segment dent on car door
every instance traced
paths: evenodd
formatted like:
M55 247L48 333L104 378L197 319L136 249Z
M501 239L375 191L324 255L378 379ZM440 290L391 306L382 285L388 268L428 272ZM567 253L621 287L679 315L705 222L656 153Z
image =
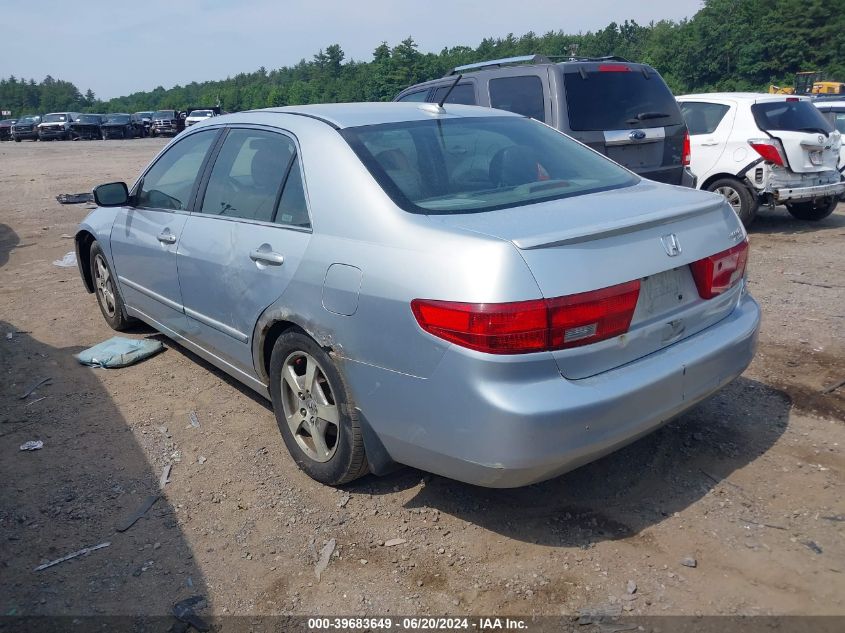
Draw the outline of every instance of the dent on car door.
M193 213L188 219L178 250L179 279L190 331L189 338L231 366L251 375L253 371L251 345L254 327L261 313L284 293L302 258L310 238L310 223L297 148L293 139L285 134L253 128L232 128L221 145Z
M186 324L176 269L176 251L206 157L217 135L217 131L211 130L190 135L167 149L146 172L135 188L132 198L134 206L118 208L111 234L111 246L116 272L124 300L130 313L152 322L160 328L180 334L184 333Z

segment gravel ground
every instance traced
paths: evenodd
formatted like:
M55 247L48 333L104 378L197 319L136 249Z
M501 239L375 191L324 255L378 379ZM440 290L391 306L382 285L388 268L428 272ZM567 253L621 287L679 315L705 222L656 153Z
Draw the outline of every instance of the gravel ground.
M795 223L783 208L762 211L751 233L750 282L764 313L758 356L745 375L680 419L613 455L552 481L516 490L485 490L406 468L382 478L367 477L339 490L321 486L299 472L285 450L269 404L178 345L130 369L103 371L78 366L71 355L112 335L91 296L84 292L76 270L52 265L73 247L71 237L86 205L60 206L54 199L58 193L86 191L99 182L131 180L164 144L159 138L128 141L1 144L0 149L0 475L0 614L169 614L175 601L194 595L207 596L206 614L465 614L564 615L595 606L631 614L845 614L845 503L844 499L845 387L824 395L821 390L845 378L845 208L817 224ZM115 530L150 494L162 496L127 532ZM111 545L39 572L39 564L106 541ZM314 567L329 541L336 546L319 580ZM42 439L43 449L21 453L20 444ZM51 379L26 398L20 397L41 378ZM170 463L170 482L160 488L161 470Z

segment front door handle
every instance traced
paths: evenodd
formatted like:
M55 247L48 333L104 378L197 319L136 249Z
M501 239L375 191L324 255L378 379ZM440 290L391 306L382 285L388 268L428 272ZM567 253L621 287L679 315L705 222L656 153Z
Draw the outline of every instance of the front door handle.
M278 266L282 265L284 262L284 257L282 254L272 251L270 246L267 244L263 244L257 249L250 252L249 256L254 262L258 262L269 265Z
M699 144L702 146L715 146L720 145L718 141L714 139L706 139Z
M172 233L171 233L169 229L165 229L164 231L157 236L158 241L164 244L173 244L177 241L177 237Z

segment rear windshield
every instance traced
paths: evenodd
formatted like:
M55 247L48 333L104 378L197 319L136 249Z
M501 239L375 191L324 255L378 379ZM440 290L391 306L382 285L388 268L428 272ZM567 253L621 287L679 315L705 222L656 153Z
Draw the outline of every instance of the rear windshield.
M810 101L805 100L784 101L758 103L751 106L751 110L758 128L765 131L782 131L815 132L827 134L833 131L833 127Z
M488 211L629 186L639 181L637 177L604 157L545 125L526 118L508 116L417 121L348 128L341 133L383 189L397 205L409 212L425 214L458 214Z
M634 66L630 70L592 71L564 73L564 83L571 130L582 131L612 130L657 127L682 124L682 118L677 104L671 92L661 77L654 71L649 71L648 78ZM607 64L615 69L630 68L623 64Z

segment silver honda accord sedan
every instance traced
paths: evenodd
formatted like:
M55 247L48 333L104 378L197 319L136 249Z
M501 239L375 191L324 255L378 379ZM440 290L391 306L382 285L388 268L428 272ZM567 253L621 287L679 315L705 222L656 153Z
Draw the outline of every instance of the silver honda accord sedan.
M735 213L720 195L647 181L542 123L503 111L449 104L377 103L286 107L233 114L202 121L179 135L149 164L132 187L114 182L95 188L97 207L80 225L75 241L81 277L111 327L124 331L138 318L271 400L283 440L298 466L314 479L333 486L404 464L482 486L515 487L557 476L628 443L672 419L738 376L754 357L760 313L746 286L747 237Z

